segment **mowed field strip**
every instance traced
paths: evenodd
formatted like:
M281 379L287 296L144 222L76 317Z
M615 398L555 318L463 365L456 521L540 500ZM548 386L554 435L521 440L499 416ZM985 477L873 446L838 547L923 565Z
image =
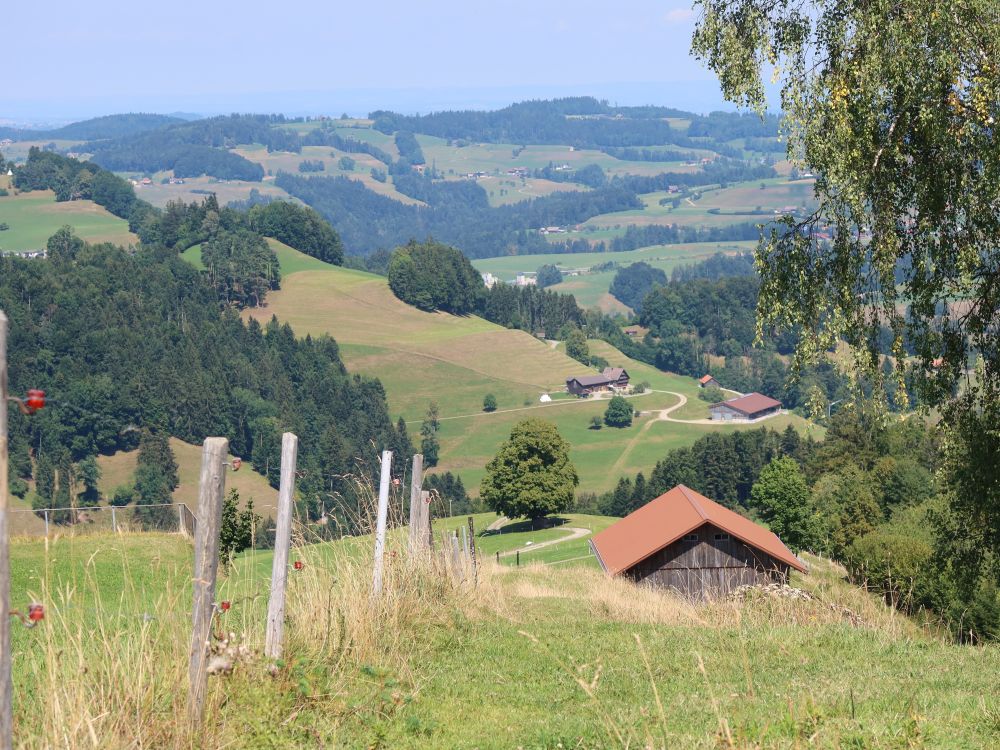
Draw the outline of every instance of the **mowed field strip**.
M386 389L392 416L402 415L410 424L413 435L431 400L439 404L441 457L437 471L456 471L475 495L486 465L517 422L532 416L552 421L571 445L571 457L580 476L580 492L611 490L620 476L648 470L671 448L686 446L709 431L755 428L760 425L694 425L659 420L639 435L645 423L679 402L674 393L683 394L696 409L698 387L695 379L673 375L632 360L607 343L592 342L593 353L606 358L611 365L627 367L634 382L648 381L654 390L630 399L637 409L649 415L638 418L632 428L592 430L591 417L604 415L607 399L588 399L542 405L537 400L542 392L564 388L565 377L594 371L567 357L559 347L554 348L524 332L502 328L476 317L421 312L397 300L383 277L324 264L278 243L273 243L283 268L282 290L268 294L268 306L244 313L266 324L273 315L292 326L298 336L330 334L337 340L349 371L378 377ZM790 414L766 421L766 425L780 430L790 424L805 430L807 422ZM481 412L484 394L493 392L500 408L494 413ZM702 417L699 411L684 418Z
M0 197L0 223L8 223L9 229L0 232L0 251L45 249L48 238L63 226L70 225L81 239L92 243L109 242L125 246L138 243L137 237L128 231L128 222L111 214L102 207L88 200L56 202L54 193L50 191L33 191Z

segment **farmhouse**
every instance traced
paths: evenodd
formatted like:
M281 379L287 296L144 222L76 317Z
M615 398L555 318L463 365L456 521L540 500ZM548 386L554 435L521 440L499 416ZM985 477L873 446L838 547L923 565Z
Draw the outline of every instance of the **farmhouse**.
M630 378L627 372L624 368L617 367L608 367L603 370L603 376L609 380L613 388L623 390L628 388Z
M604 571L610 575L621 575L639 583L672 590L688 597L705 599L724 596L739 586L786 581L791 567L804 573L807 568L773 533L683 485L678 485L594 536L589 544Z
M721 388L720 384L714 377L709 374L705 374L702 378L699 379L699 384L701 388L714 387Z
M712 420L727 421L753 421L776 415L781 409L781 402L758 393L752 393L747 395L726 401L713 404L709 407Z
M577 376L566 379L567 392L580 396L584 396L600 392L605 392L611 389L612 381L602 373L601 375L593 375Z

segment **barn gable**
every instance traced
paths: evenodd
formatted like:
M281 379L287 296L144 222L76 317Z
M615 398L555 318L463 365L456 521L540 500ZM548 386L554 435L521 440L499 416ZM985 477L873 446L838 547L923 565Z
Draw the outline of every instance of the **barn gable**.
M612 575L623 574L635 580L652 578L651 582L692 594L705 593L708 588L725 591L738 585L785 577L790 567L805 573L804 564L770 531L681 484L592 537L591 547L605 571Z

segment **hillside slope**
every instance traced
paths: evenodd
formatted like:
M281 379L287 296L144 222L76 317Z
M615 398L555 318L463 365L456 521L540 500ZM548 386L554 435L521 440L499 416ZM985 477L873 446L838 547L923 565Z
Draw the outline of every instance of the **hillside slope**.
M19 251L45 248L48 238L65 225L71 226L80 238L91 243L106 242L127 246L138 242L137 237L128 231L128 222L112 215L104 208L88 200L56 202L53 191L31 191L0 197L0 224L9 224L9 229L0 232L0 251Z
M770 598L695 604L573 565L502 567L483 555L476 586L464 585L441 565L412 568L405 561L405 532L390 536L385 595L379 607L371 607L371 537L295 547L293 557L305 565L289 577L285 659L276 669L258 655L263 643L269 569L265 557L244 556L219 583L219 598L233 605L219 621L240 634L251 653L227 676L210 678L204 726L196 744L204 747L557 748L995 748L1000 710L995 691L1000 648L952 646L841 579L844 571L826 561L808 557L812 571L791 581L815 599ZM191 544L178 534L66 536L50 542L19 540L12 545L12 603L44 602L47 616L35 629L13 628L15 719L19 740L29 746L180 747L192 745L181 720L187 693Z
M660 421L661 411L679 405L681 396L696 404L698 390L696 380L662 372L632 360L604 342L595 342L595 351L614 365L635 369L634 382L649 380L654 390L631 398L642 415L631 429L591 429L591 418L604 415L607 400L560 398L548 404L538 403L539 394L564 390L565 377L594 371L567 357L560 349L520 331L505 329L476 317L422 312L397 300L383 277L327 265L272 240L283 269L282 290L269 293L267 306L245 312L263 323L273 316L292 325L297 335L330 333L337 341L349 370L379 377L385 388L393 415L402 414L415 433L430 401L439 404L441 453L438 471L456 471L474 495L486 466L515 423L530 416L553 421L571 445L571 455L580 477L579 491L600 492L612 489L619 476L648 470L668 449L688 445L708 431L743 429L759 425L705 425ZM805 430L807 422L790 414L763 423L779 431L790 424ZM496 396L499 408L491 414L482 413L482 398L489 392ZM197 263L197 250L185 256Z

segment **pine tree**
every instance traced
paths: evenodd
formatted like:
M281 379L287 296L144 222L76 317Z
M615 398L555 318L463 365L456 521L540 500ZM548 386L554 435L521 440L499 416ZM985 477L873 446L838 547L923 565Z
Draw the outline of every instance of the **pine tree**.
M440 424L438 417L438 405L432 401L429 406L426 416L421 425L421 451L423 455L425 468L437 465L439 458L440 445L437 436Z

